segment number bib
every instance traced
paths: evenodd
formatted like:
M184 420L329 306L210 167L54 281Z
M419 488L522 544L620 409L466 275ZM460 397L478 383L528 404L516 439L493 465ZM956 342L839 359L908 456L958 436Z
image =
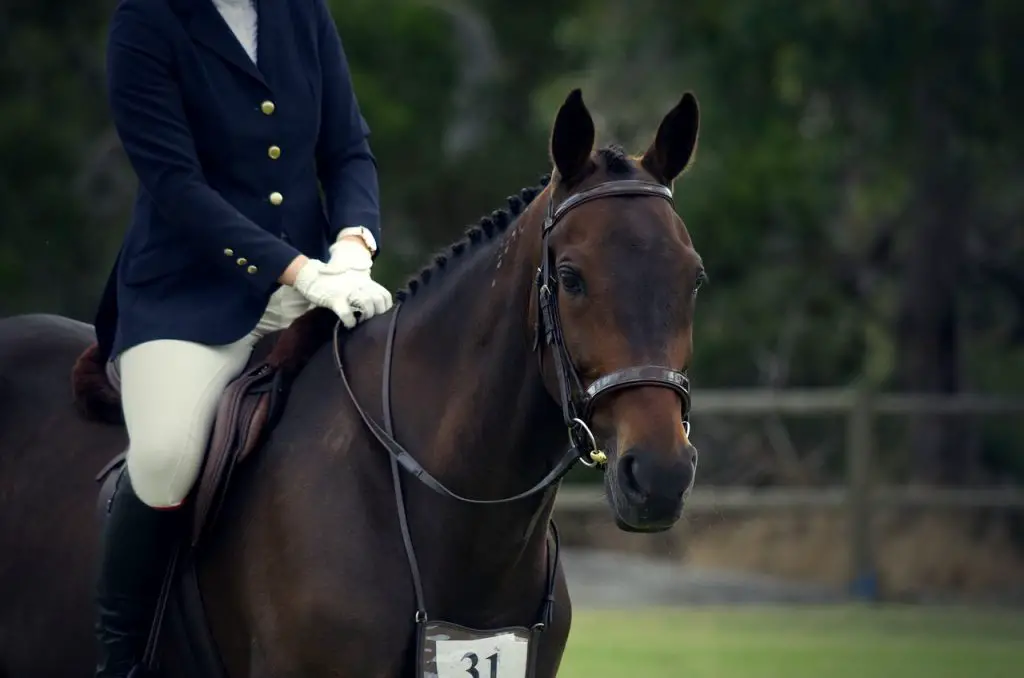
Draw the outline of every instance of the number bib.
M524 627L511 627L489 631L481 631L446 622L427 621L420 624L418 678L533 678L535 661L534 632Z

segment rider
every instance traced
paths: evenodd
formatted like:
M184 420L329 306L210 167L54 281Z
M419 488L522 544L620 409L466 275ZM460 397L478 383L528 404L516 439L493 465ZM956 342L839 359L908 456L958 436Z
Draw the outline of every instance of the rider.
M120 384L129 442L126 468L109 508L102 540L97 589L98 677L124 678L140 663L157 597L183 517L179 509L197 477L221 392L244 368L258 337L285 327L314 305L332 308L346 327L391 308L391 294L370 278L380 232L376 164L367 141L369 130L359 110L338 32L324 0L261 3L258 14L254 0L121 0L113 16L108 37L107 76L113 122L140 183L132 218L96 320L98 342Z

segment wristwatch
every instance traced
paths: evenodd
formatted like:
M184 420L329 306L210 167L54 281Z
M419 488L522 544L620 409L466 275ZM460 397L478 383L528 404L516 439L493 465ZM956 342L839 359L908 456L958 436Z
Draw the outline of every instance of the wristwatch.
M364 242L372 254L376 253L377 249L377 244L370 230L363 226L345 227L340 231L337 239L339 240L344 237L349 236L359 236Z

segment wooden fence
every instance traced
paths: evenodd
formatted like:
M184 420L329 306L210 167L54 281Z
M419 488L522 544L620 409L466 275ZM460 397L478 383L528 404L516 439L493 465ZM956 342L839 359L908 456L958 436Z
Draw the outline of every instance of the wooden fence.
M1024 428L1024 399L965 394L952 396L913 394L875 394L859 389L810 389L803 390L702 390L693 401L694 425L699 426L700 415L760 416L776 414L804 416L841 415L846 418L845 471L844 485L831 487L754 489L743 487L696 487L687 503L687 512L717 512L790 509L837 508L846 510L850 537L850 592L857 597L871 599L877 596L875 557L871 532L873 510L880 508L994 508L1024 510L1024 487L958 488L874 485L871 479L872 456L875 449L875 418L882 415L944 414L957 415L1019 415ZM555 511L606 510L602 493L593 487L568 485L560 490Z

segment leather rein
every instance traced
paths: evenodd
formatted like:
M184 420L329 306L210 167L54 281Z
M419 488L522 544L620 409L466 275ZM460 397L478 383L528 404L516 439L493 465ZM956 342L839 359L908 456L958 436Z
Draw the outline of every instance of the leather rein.
M660 184L641 180L614 180L569 196L556 207L553 196L549 199L542 234L542 259L535 282L538 303L534 347L543 375L543 352L540 348L540 336L551 349L559 391L558 398L569 437L569 448L554 467L537 483L523 492L499 499L474 499L457 494L431 475L395 438L391 402L391 370L401 302L394 305L386 340L383 365L382 402L383 425L374 420L358 402L345 373L340 348L341 322L336 323L333 339L334 360L343 384L358 414L376 439L402 468L439 494L470 504L502 504L532 496L553 486L578 462L590 467L602 466L607 460L606 454L600 450L589 423L597 402L611 393L632 387L653 386L669 388L680 395L682 403L681 414L685 430L689 434L690 389L687 374L671 368L654 365L634 366L603 375L584 388L564 341L557 301L557 277L553 274L554 256L550 243L550 234L569 211L592 200L619 197L658 197L673 204L672 190Z

